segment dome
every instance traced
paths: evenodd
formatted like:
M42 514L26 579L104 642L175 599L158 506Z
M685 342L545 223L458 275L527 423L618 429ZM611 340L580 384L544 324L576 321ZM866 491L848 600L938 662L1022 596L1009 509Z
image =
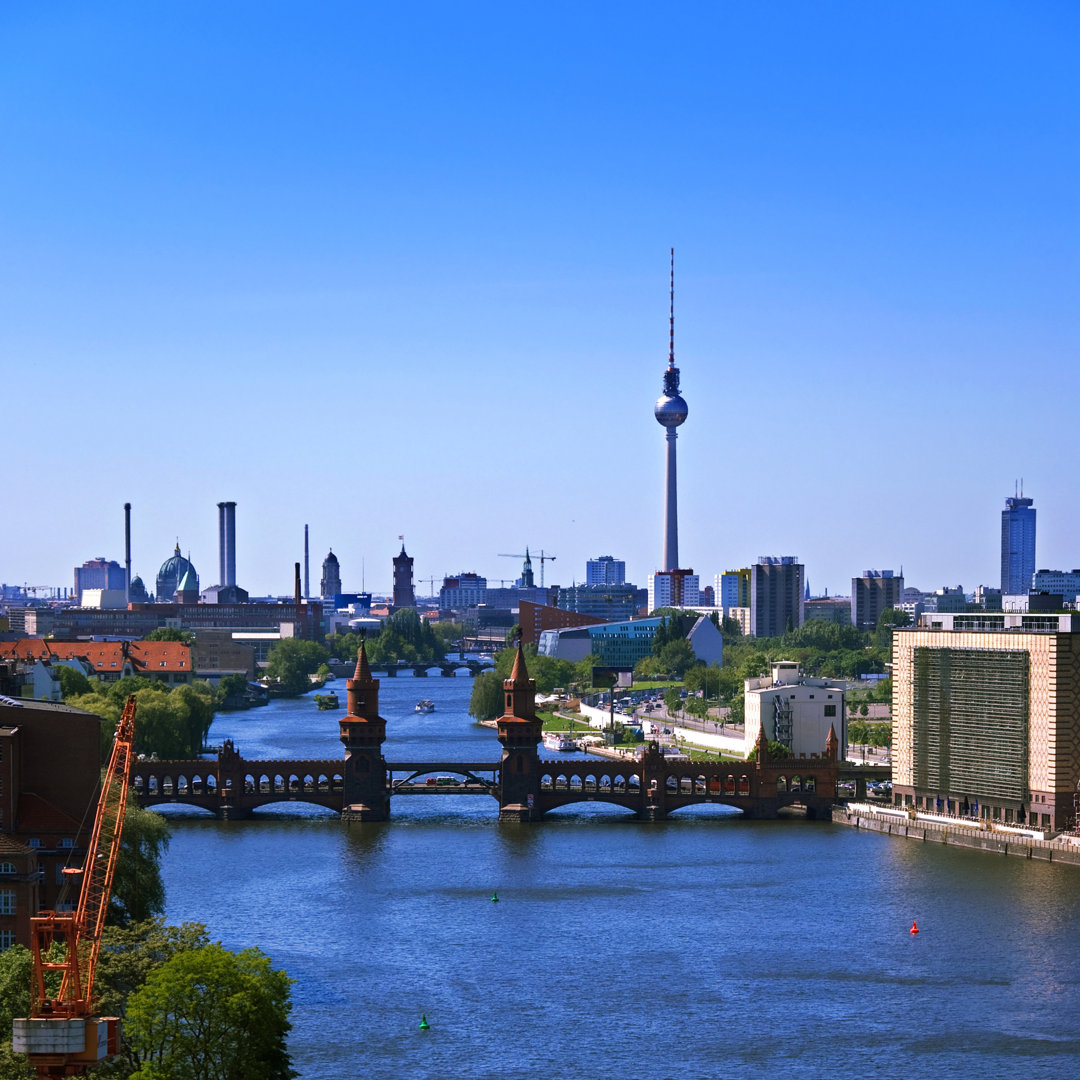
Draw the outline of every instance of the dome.
M337 564L339 561L332 551L332 548L323 563L332 563Z
M163 563L157 575L156 584L156 593L159 601L170 602L177 591L181 580L190 572L195 591L198 591L198 575L192 563L180 553L178 543L172 556Z
M671 395L665 394L657 400L654 410L654 414L658 422L665 427L673 427L682 424L688 416L688 407L684 399L678 394Z

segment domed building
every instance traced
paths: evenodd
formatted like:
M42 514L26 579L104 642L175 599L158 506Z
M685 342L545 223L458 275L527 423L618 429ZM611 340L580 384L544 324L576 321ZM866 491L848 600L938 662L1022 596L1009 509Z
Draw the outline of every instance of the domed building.
M130 585L129 596L130 602L135 603L149 603L149 597L145 585L140 576L136 575L132 580Z
M177 542L173 555L161 566L156 579L156 597L159 602L171 603L179 588L180 582L190 573L189 586L193 586L195 593L199 592L198 575L192 563L182 555Z
M320 596L325 601L331 601L342 592L339 561L331 549L322 566L322 578L320 584Z

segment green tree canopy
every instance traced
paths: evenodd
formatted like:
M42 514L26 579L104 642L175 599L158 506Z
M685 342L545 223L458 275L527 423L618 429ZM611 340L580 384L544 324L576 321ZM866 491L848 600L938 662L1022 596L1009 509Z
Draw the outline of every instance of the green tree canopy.
M290 1080L298 1074L292 1069L286 1045L290 1013L289 980L284 972L272 969L269 958L255 948L233 954L216 943L177 953L149 974L142 986L131 995L127 1002L128 1038L139 1063L130 1080Z
M108 913L109 922L122 926L140 922L163 913L165 905L165 890L160 871L160 857L167 848L170 836L168 824L165 818L128 800Z
M495 671L486 671L477 675L473 680L468 713L478 720L490 720L502 715L504 711L503 699L504 701L503 678Z
M183 630L176 628L160 627L155 629L145 636L144 640L151 641L173 641L191 645L196 636L189 630Z
M678 638L669 642L662 647L657 657L658 663L661 671L677 679L681 679L684 673L696 663L696 658L688 641L684 638Z
M90 680L83 671L64 663L56 663L54 668L60 683L62 699L66 701L74 697L92 693L94 688Z
M277 642L270 651L265 674L268 680L279 688L284 696L294 697L299 696L311 688L310 676L318 670L319 666L330 658L326 649L316 643L295 638L286 638Z

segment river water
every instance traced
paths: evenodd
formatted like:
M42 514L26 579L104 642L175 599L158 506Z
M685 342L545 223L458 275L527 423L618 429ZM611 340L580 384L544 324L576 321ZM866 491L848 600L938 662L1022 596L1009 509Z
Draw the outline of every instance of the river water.
M200 921L230 949L258 946L294 979L290 1054L303 1080L370 1078L725 1078L868 1076L1009 1078L1071 1075L1080 1057L1080 869L945 848L816 822L747 822L714 806L682 812L666 822L645 825L602 803L564 809L535 825L499 824L495 800L481 796L395 798L390 823L346 826L317 808L292 807L231 824L178 811L164 864L168 922ZM470 722L466 710L472 680L462 678L382 679L381 712L388 720L387 760L498 760L495 732ZM318 712L309 698L216 718L210 740L233 739L244 757L336 758L345 684L337 681L341 712ZM436 702L434 714L413 712L421 696Z

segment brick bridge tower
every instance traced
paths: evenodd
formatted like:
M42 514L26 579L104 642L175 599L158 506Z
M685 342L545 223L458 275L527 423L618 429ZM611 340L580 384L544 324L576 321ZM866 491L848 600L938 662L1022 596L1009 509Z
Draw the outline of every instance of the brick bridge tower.
M542 815L539 807L540 773L538 746L542 736L542 725L535 711L535 680L529 678L520 642L511 676L504 683L505 713L497 720L498 738L503 750L499 772L499 815L501 820L538 821Z
M386 732L386 722L378 713L379 680L373 678L367 660L365 646L361 641L354 677L347 680L347 715L340 720L340 737L345 747L343 806L342 818L358 821L386 821L389 815L388 773L382 750Z

